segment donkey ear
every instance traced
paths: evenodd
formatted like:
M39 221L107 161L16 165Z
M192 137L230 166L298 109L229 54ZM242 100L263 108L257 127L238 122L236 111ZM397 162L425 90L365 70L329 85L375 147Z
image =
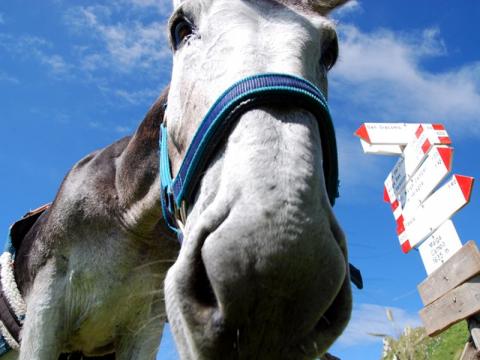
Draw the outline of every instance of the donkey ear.
M315 11L323 15L326 15L336 8L341 6L351 0L307 0L311 8Z

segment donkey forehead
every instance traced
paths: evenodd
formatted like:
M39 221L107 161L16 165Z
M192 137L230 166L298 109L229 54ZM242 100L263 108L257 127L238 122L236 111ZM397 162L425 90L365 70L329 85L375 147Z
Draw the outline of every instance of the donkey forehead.
M293 7L305 12L311 12L318 13L322 15L326 15L335 8L340 6L351 0L263 0L263 1L280 4ZM182 4L191 1L198 1L205 2L205 0L173 0L173 5L175 9ZM259 0L243 0L246 1L255 2ZM208 0L212 2L216 0Z

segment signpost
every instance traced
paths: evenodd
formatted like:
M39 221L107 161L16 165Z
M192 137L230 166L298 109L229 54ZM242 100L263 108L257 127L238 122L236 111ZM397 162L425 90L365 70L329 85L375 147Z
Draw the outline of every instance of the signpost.
M413 247L417 246L428 236L470 201L470 197L473 185L473 178L459 175L454 175L451 179L429 197L414 211L407 213L403 212L397 220L397 232L399 236L406 231L407 236L403 242L409 242L408 251Z
M418 170L409 180L402 173L401 167L395 166L394 170L388 175L385 181L384 199L396 209L399 205L406 208L417 207L426 199L440 182L447 176L451 169L453 154L453 149L449 147L438 146L434 146L432 150ZM399 203L394 205L395 201Z
M355 131L355 135L361 139L372 145L405 145L412 141L412 135L419 131L421 125L423 130L438 132L440 138L448 137L444 127L442 124L395 123L364 123Z
M402 146L398 145L373 145L362 139L360 139L361 144L364 152L369 154L384 155L401 155L403 151L403 150Z
M461 241L451 220L448 220L442 225L418 247L419 251L421 257L428 275L432 273L437 269L456 252L462 247Z
M384 182L384 199L390 206L394 216L401 249L405 254L417 248L429 277L418 286L425 307L419 312L428 334L432 336L442 331L458 321L469 318L470 331L478 350L480 346L480 307L480 253L472 240L463 246L451 218L457 212L470 201L474 181L472 177L455 174L447 181L442 183L452 169L453 150L451 140L442 124L377 123L364 123L355 133L360 139L364 152L368 154L387 155L399 155L398 160ZM468 344L461 360L466 360L473 346Z

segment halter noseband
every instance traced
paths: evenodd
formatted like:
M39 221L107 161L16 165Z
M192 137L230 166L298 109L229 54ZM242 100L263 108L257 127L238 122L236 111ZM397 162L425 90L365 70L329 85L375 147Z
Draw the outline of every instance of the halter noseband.
M186 153L177 175L173 180L171 175L168 148L167 128L161 124L160 151L161 197L163 214L170 229L181 236L181 229L186 219L186 211L201 176L218 144L227 136L234 122L243 114L251 109L273 104L278 105L289 105L305 109L312 113L317 119L320 131L324 161L323 166L328 196L332 207L338 194L338 171L336 141L333 125L327 103L322 93L316 86L304 79L290 75L282 74L262 74L246 78L234 84L221 95L209 110L199 126Z

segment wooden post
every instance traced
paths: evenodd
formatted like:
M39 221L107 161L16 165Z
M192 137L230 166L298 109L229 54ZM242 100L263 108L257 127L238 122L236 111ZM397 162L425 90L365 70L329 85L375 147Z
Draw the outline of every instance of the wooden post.
M474 241L470 241L465 245L418 286L419 293L425 306L420 312L420 315L424 324L428 335L433 336L443 331L452 325L475 314L480 312L480 253ZM480 334L480 326L472 325L472 328L477 329Z
M467 342L460 360L480 360L480 253L474 241L469 241L449 259L418 286L419 293L425 306L419 313L429 336L435 336L457 322L466 318L472 341Z
M423 282L418 285L418 290L423 303L426 306L438 299L449 291L455 288L474 276L480 273L480 253L474 241L468 241L465 245L428 277Z
M473 341L475 345L476 349L480 349L480 318L478 314L473 316L468 319L468 327Z
M465 345L464 349L460 358L460 360L478 360L479 358L477 352L474 345L470 342L467 342Z

